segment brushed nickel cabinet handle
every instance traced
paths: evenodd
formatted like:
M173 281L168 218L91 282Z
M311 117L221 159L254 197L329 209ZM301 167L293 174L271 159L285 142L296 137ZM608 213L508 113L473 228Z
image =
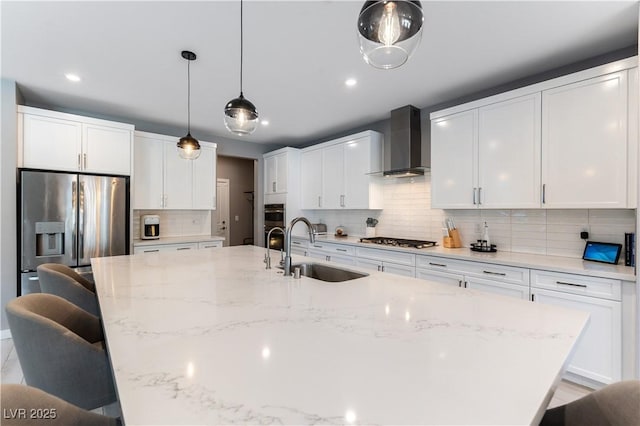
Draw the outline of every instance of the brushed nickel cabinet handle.
M568 283L569 282L556 281L557 284L562 285L570 286L574 287L587 288L587 285L582 284Z
M507 275L506 273L502 273L489 271L483 270L483 273L486 274L501 276L505 276Z
M447 267L447 265L445 264L441 264L437 263L429 262L429 265L433 266L442 267Z

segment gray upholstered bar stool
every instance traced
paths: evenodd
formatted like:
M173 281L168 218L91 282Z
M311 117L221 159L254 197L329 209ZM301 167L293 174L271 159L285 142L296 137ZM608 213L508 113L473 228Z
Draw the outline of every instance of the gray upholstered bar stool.
M80 307L90 313L94 315L100 316L95 291L95 285L69 267L61 264L47 263L37 267L37 271L41 289L43 293L53 294L61 297Z
M34 293L11 300L6 306L7 317L18 358L27 384L41 389L82 408L90 410L116 402L116 397L111 370L105 348L100 319L58 296L41 293Z
M640 380L630 380L611 384L604 387L568 404L547 410L540 424L542 426L610 426L640 425Z
M61 399L34 387L17 384L1 384L0 396L3 413L2 426L34 426L39 425L62 426L117 426L122 423L118 419L105 416L82 409Z

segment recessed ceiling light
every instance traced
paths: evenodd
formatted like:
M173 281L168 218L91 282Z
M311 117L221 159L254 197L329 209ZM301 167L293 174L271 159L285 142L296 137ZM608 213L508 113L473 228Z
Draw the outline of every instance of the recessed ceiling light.
M353 78L350 78L345 81L345 85L349 87L355 86L357 84L357 80Z
M82 79L76 74L70 73L66 73L65 76L69 81L76 82L78 82Z
M264 120L264 119L259 122L264 126L268 126L270 122L268 120Z

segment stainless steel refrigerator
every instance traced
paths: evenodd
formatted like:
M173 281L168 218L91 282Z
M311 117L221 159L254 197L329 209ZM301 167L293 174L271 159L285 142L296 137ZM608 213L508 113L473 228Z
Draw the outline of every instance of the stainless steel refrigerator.
M129 248L129 178L121 176L107 176L23 169L18 169L18 179L19 215L21 222L18 238L20 282L18 286L18 295L40 291L36 269L38 265L46 263L59 263L75 268L79 271L90 271L90 259L94 257L114 256L128 254Z

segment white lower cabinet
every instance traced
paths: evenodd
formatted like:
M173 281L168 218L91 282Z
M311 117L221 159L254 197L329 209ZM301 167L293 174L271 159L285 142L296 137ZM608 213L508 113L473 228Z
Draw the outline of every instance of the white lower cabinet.
M307 255L310 257L345 265L356 266L356 260L354 256L355 250L353 246L320 242L309 244Z
M294 237L293 236L291 243L291 253L295 255L304 256L309 256L308 252L309 242L307 239L298 239Z
M464 275L460 274L446 272L442 272L416 268L415 277L421 279L435 282L439 283L458 287L462 287L464 282Z
M361 267L365 269L376 271L383 272L410 277L415 277L415 268L408 266L400 265L389 262L358 258L356 261L356 266Z
M556 305L587 312L591 315L588 324L579 341L567 371L581 377L605 384L621 381L622 375L622 321L621 282L616 280L568 274L531 270L531 299L537 303Z
M199 242L197 248L199 249L203 249L222 248L223 246L223 241L212 241L208 242Z
M194 250L198 248L197 243L183 243L181 244L164 244L144 246L134 247L134 254L147 253L168 252L175 251Z
M506 283L495 280L491 280L469 276L466 279L466 288L471 288L502 295L527 300L529 297L529 286L515 285L510 283Z
M223 247L223 241L211 241L191 242L171 244L159 244L139 246L134 246L134 254L165 252L178 251L204 249L221 248Z
M416 255L416 277L427 280L460 287L476 289L493 293L526 300L529 298L529 269L469 261L450 260L444 257Z
M356 252L357 258L356 265L367 269L410 277L415 277L415 255L411 253L407 253L389 250L385 250L357 247Z

